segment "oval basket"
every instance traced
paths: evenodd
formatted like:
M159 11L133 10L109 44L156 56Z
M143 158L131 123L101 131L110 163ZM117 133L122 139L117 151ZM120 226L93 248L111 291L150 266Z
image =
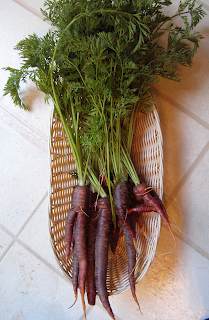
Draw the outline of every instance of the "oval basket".
M65 274L66 274L70 281L72 277L72 256L70 256L67 264L65 260L65 222L67 213L71 205L71 198L73 187L77 185L77 180L72 178L69 173L76 169L73 156L67 140L61 123L55 114L53 114L51 125L50 153L51 169L51 182L50 199L49 222L51 241L53 250L59 264ZM145 182L155 190L162 200L163 190L163 167L162 136L159 118L155 105L151 110L145 114L139 113L137 116L132 146L132 159L138 173L144 177ZM135 281L139 282L143 277L147 271L154 257L160 232L161 220L159 214L152 212L141 214L141 220L143 229L136 225L136 233L137 255L135 273ZM129 289L129 279L127 267L127 257L124 237L122 236L119 241L115 256L109 249L107 280L107 289L109 294L117 294Z

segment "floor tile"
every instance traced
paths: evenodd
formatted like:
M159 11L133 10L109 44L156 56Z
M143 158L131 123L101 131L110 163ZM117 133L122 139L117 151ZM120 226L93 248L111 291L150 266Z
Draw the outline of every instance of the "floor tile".
M180 191L176 196L171 203L169 207L169 212L172 211L172 217L174 221L176 226L182 230L184 236L204 250L209 254L209 236L208 232L209 228L208 207L209 207L208 191L209 171L208 173L209 154L209 150L203 158Z
M50 129L53 106L52 103L45 103L44 96L41 92L36 89L31 92L30 89L27 92L28 95L32 94L31 102L29 106L29 111L20 108L13 103L9 96L3 97L0 101L0 106L18 120L25 124L29 128L35 133L40 136L44 139L48 141L50 134Z
M80 299L78 299L76 307L69 309L68 308L72 303L74 299L72 291L72 285L62 277L60 277L39 260L18 244L16 243L11 249L0 264L0 273L1 293L0 306L2 319L7 320L15 319L28 320L35 320L39 319L46 320L58 320L81 319L83 313Z
M180 78L181 78L181 82L176 82L168 80L161 78L159 82L154 84L156 88L167 95L171 99L172 99L186 108L195 115L201 119L209 123L209 110L208 106L209 86L209 64L208 55L209 47L208 34L209 22L208 15L209 11L206 10L207 14L196 28L195 30L201 33L205 38L201 40L200 45L195 56L193 60L192 68L179 66L176 69Z
M21 117L14 113L11 113L5 106L1 104L1 99L0 102L1 125L2 129L3 127L7 130L12 130L18 134L22 137L26 139L33 145L45 152L49 153L49 141L50 125L50 121L44 125L47 129L48 134L45 134L37 129L28 121L27 116L33 118L34 123L37 123L37 119L36 121L30 114L30 112L22 110L25 115L25 118L22 119Z
M1 119L0 124L0 137L1 141L0 148L0 162L2 170L1 172L0 201L1 224L14 234L17 234L26 220L32 213L43 198L48 193L50 177L49 162L49 155L47 151L39 147L39 137L24 125L13 118L13 125L8 125L4 120L5 112L0 108ZM44 143L48 146L48 141ZM24 132L23 135L18 132Z
M154 95L160 118L163 137L163 147L164 159L163 163L164 169L164 200L169 216L177 228L181 230L185 236L197 245L209 253L208 247L209 247L208 225L209 221L207 214L208 200L207 191L208 179L207 181L208 172L207 168L208 164L209 132L206 128L170 103L162 98L160 94L155 92Z
M47 139L49 135L50 120L52 105L44 103L44 94L36 89L34 84L29 83L24 86L24 96L29 106L30 112L27 112L15 106L9 95L2 97L3 93L3 89L9 76L9 72L2 69L8 66L19 69L21 61L17 51L13 48L18 42L26 37L30 34L37 33L40 37L46 34L50 27L48 23L44 22L33 14L12 0L2 0L0 6L0 15L2 30L0 37L1 43L4 43L4 46L1 46L0 51L0 100L0 105L17 118L26 124L33 130Z
M163 158L164 180L164 197L166 201L170 201L169 197L172 193L174 189L180 182L190 167L207 144L209 140L209 131L203 126L183 112L167 101L158 93L154 92L154 96L157 108L159 114L163 139Z
M30 83L25 86L25 98L29 106L30 112L27 112L15 106L11 99L8 95L2 97L3 93L3 88L5 85L10 72L1 69L8 66L19 69L21 61L17 51L13 49L16 44L30 34L36 33L40 36L45 35L49 28L50 27L48 23L44 22L33 14L18 4L11 0L2 0L0 6L0 15L2 30L0 37L1 43L5 44L0 49L0 105L17 118L23 122L35 132L43 136L43 138L48 139L50 128L50 119L52 107L52 104L48 104L44 103L44 94L36 89L34 85Z
M49 203L49 199L48 196L37 210L31 219L20 234L18 238L26 244L30 248L46 261L54 267L59 271L62 272L62 271L57 262L55 258L54 252L53 252L50 240L49 225L48 211Z
M7 80L9 73L1 69L8 66L15 68L19 68L20 64L20 59L17 51L12 49L18 42L26 37L30 34L36 33L40 36L43 36L49 29L49 24L43 21L39 18L13 1L11 0L1 0L0 5L0 13L1 29L0 40L1 44L0 51L0 98L3 94L3 88Z

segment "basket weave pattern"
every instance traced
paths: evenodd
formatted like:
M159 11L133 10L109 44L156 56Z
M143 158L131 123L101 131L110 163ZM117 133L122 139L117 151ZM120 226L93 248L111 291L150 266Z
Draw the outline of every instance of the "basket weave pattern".
M58 262L64 272L71 281L72 274L72 256L69 257L68 264L65 260L65 223L66 217L71 205L71 199L73 188L79 182L69 173L76 170L73 156L61 124L54 113L52 120L51 129L51 143L50 147L51 167L51 182L50 199L49 222L52 247ZM139 113L137 116L132 147L132 159L137 171L145 177L145 182L157 192L160 198L162 198L163 188L162 182L163 170L162 136L158 114L154 105L150 112L146 114ZM142 231L137 224L136 229L137 257L136 261L135 278L136 282L140 281L147 271L154 257L160 232L161 217L156 213L152 212L142 214L140 218L143 225ZM125 241L123 235L119 241L115 256L109 249L107 280L107 289L110 294L116 294L124 291L129 288L129 279L127 267L127 258Z

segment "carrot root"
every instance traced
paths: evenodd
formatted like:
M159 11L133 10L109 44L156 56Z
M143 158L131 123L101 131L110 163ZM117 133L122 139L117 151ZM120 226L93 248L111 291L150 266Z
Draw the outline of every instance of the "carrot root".
M136 240L135 233L127 217L128 210L129 204L129 197L128 190L127 186L125 182L118 182L114 190L114 203L116 214L121 222L129 231L133 239L134 244L136 245Z
M134 271L136 263L136 252L132 237L131 236L128 230L127 230L124 225L123 230L123 232L126 245L127 256L128 266L129 282L132 295L139 308L140 312L141 312L140 306L137 298L135 288L135 284Z
M141 196L143 196L143 199L146 204L151 206L155 208L155 211L159 213L165 223L170 231L172 232L170 224L166 210L162 202L157 195L157 193L155 197L153 197L150 192L151 191L149 187L144 183L141 183L133 188L133 190L136 200L141 199Z
M98 212L97 207L95 204L97 198L97 194L95 193L90 192L89 199L89 214L87 242L87 258L88 264L87 268L86 285L87 296L88 304L91 305L95 305L96 297L95 273L95 244L96 238L97 218Z
M141 214L145 212L154 212L152 211L156 212L157 211L155 207L149 205L143 204L139 204L141 205L135 205L137 206L133 207L128 210L128 214L132 214L130 213L135 212L138 214Z
M89 189L84 186L77 186L74 190L72 201L72 205L77 213L75 224L74 235L76 254L78 261L79 272L78 279L78 286L79 286L82 303L84 314L86 320L86 310L84 297L85 291L85 285L87 269L87 257L86 244L87 222L88 217L89 197Z
M78 285L78 281L79 267L76 251L75 244L74 242L73 251L73 270L72 279L73 289L75 297L75 301L71 307L74 305L77 300L78 295L77 293Z
M68 309L72 308L75 304L77 300L78 295L77 291L78 287L78 277L79 269L77 257L76 253L75 244L73 247L73 267L72 265L73 269L72 280L73 288L75 299L75 301L73 303Z
M70 255L71 244L72 240L73 233L73 229L77 212L74 208L71 208L68 213L67 215L66 222L65 232L66 244L66 263L67 263L69 255Z
M105 198L100 198L98 201L98 212L99 212L97 224L97 232L95 250L95 276L97 293L104 307L112 319L115 319L113 312L108 299L108 294L106 284L107 267L108 263L108 259L109 239L112 221L112 216L110 200L109 196Z
M112 227L111 229L110 236L110 244L111 250L113 254L114 255L115 255L118 242L120 235L120 230L117 226L116 228Z

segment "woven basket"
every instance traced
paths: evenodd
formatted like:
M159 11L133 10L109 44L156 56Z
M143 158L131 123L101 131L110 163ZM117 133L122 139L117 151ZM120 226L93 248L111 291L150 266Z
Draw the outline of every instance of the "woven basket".
M60 266L69 279L71 280L72 276L72 257L71 255L67 264L65 260L65 222L67 213L70 209L72 192L74 186L76 186L78 181L72 177L69 173L75 170L75 166L74 159L63 129L62 125L54 113L51 125L51 143L50 147L51 165L51 179L50 202L49 218L51 242L55 255ZM163 156L162 149L162 136L158 114L154 105L149 113L143 114L139 113L137 116L132 147L132 159L138 173L142 174L147 184L155 189L162 200L163 186L162 182L163 170L162 160ZM136 230L137 256L135 274L135 281L139 282L143 277L147 271L154 257L160 232L161 219L158 213L152 212L141 214L141 221L145 229L141 230L137 223ZM124 237L121 237L118 243L117 251L115 257L109 249L107 280L107 289L109 294L116 294L129 289L129 279L127 267L127 257Z

